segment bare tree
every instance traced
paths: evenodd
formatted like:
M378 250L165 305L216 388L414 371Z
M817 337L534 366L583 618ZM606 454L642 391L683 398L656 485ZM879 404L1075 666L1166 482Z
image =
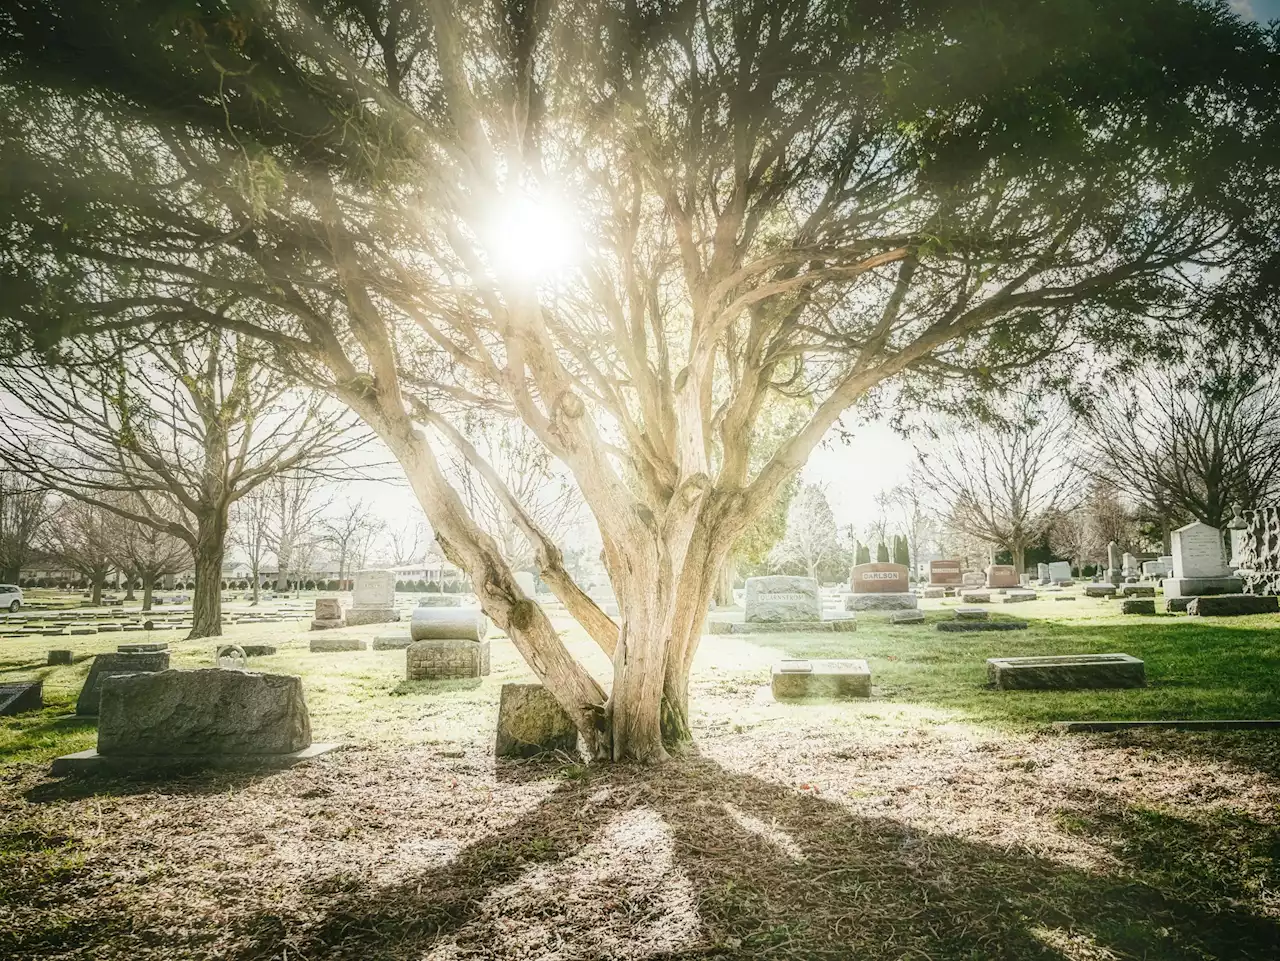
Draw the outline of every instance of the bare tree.
M907 539L909 558L909 567L913 574L918 571L921 555L929 542L936 539L936 523L925 496L927 486L925 478L916 464L908 481L897 485L885 492L885 502L888 509L894 512L897 525Z
M46 526L42 552L57 563L77 573L91 586L93 606L101 605L103 588L110 573L115 567L114 555L116 547L116 515L102 506L65 497L57 507L50 523Z
M1063 407L1045 412L1025 405L1002 423L956 433L939 446L937 455L920 457L939 509L954 530L989 544L991 549L1008 550L1019 573L1025 570L1025 552L1043 536L1056 512L1074 505L1080 496L1082 485L1079 472L1074 469L1071 419Z
M809 577L817 578L821 567L839 553L834 517L823 485L804 483L789 505L785 535L769 554L771 562L778 565L798 563L804 566Z
M270 549L273 487L276 479L254 489L237 501L231 511L231 542L245 554L250 568L252 587L251 605L255 606L259 603L263 564Z
M409 520L402 526L387 525L386 536L389 555L393 568L422 562L431 543L430 529L425 522L420 520Z
M353 570L362 565L369 546L383 528L383 523L365 502L357 500L348 500L321 522L319 540L337 557L340 590L345 586L347 575Z
M1280 381L1272 375L1256 376L1250 366L1233 358L1186 371L1150 370L1135 379L1133 392L1108 394L1089 414L1091 442L1081 466L1121 491L1161 529L1165 550L1169 551L1171 531L1190 518L1224 531L1234 503L1253 505L1267 503L1280 495Z
M191 562L191 549L186 541L155 525L136 522L114 513L110 519L111 556L118 568L126 573L131 582L135 579L141 581L143 593L141 609L148 612L152 608L154 589L164 575L176 573L187 568ZM125 600L131 599L132 587L130 582L130 591ZM151 517L156 509L145 512Z
M317 533L315 529L322 513L330 507L333 500L322 491L321 480L313 471L289 470L278 474L268 482L264 496L264 515L266 547L275 555L277 564L276 589L279 593L288 590L291 575L300 574L309 568Z
M0 579L17 583L21 571L35 555L38 541L55 505L48 491L20 474L0 469Z
M261 363L260 347L242 337L215 330L175 326L150 328L145 338L105 334L66 344L58 352L29 353L7 359L6 386L17 402L0 427L0 458L16 471L67 496L184 540L193 555L195 571L192 638L221 634L221 580L230 509L237 500L282 472L321 471L362 442L366 434L353 430L350 416L311 392L301 392Z

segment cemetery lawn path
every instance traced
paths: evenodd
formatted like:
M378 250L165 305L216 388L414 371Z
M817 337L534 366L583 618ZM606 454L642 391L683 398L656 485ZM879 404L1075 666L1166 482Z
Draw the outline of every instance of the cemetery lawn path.
M0 959L475 960L680 958L1070 961L1280 958L1280 736L1265 733L1061 735L1045 724L1063 718L1279 717L1280 617L1194 622L1187 618L1121 618L1101 601L1070 604L1041 601L992 612L1031 620L1030 631L956 636L864 617L855 634L707 636L694 670L694 745L663 768L587 767L569 758L495 764L492 739L501 682L532 679L507 640L493 641L493 675L478 682L403 682L403 652L309 654L302 623L247 625L230 628L226 640L275 643L281 651L251 666L303 675L316 741L342 741L345 749L290 771L90 780L48 778L49 759L94 744L94 723L67 717L92 653L144 635L0 640L0 677L44 677L46 711L0 721ZM1042 693L986 691L986 656L1121 651L1145 658L1151 687L1138 691ZM874 697L864 703L780 705L767 694L768 668L780 656L865 656L873 667ZM175 668L209 665L213 642L171 642ZM566 620L569 643L602 678L608 663ZM79 659L71 667L41 667L50 646L74 647ZM344 632L369 639L386 625Z

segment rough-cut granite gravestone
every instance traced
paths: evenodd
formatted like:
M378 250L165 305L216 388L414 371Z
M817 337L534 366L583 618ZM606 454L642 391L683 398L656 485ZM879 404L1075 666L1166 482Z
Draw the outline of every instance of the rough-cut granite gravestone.
M1122 603L1122 613L1136 615L1153 615L1156 613L1155 602L1154 598L1126 598Z
M929 587L958 587L963 585L962 565L960 560L954 559L942 559L929 561Z
M1280 595L1280 505L1249 510L1242 513L1247 527L1241 532L1241 540L1237 558L1242 579L1242 589L1244 593L1263 595Z
M362 651L366 649L366 643L363 639L348 637L324 637L309 639L309 651L317 653L330 653L356 651Z
M47 652L47 663L49 666L66 665L73 663L73 651L64 649L52 649Z
M301 751L311 745L311 729L300 677L213 668L110 678L103 684L98 732L99 755L154 756L280 755Z
M427 608L419 607L414 610L411 617L409 634L412 641L435 639L462 639L478 642L488 636L489 620L478 607L456 608Z
M1011 631L1016 630L1024 630L1028 628L1027 622L999 620L955 620L953 621L939 621L936 626L938 631L950 633Z
M986 586L990 588L1007 588L1021 586L1016 568L1011 565L1000 565L992 564L987 568L986 579Z
M490 642L449 638L417 640L410 644L406 651L406 680L431 680L481 677L490 674Z
M1173 576L1164 580L1165 597L1196 596L1239 593L1242 589L1242 580L1233 575L1226 562L1220 530L1199 522L1194 522L1172 532Z
M314 616L311 625L311 630L315 631L346 627L346 622L343 617L340 601L336 598L317 598L315 602Z
M822 621L822 601L817 581L810 577L777 575L747 578L745 588L745 622L752 623L813 622Z
M395 607L395 574L386 570L365 570L356 572L352 608L346 612L346 621L349 626L357 626L398 621L400 617Z
M863 698L871 696L871 674L867 661L859 659L787 659L773 666L771 676L772 695L779 700L814 697L829 698Z
M926 599L936 599L946 597L946 588L940 587L925 587L922 592L922 596Z
M1173 597L1165 599L1165 611L1171 613L1177 613L1186 612L1194 597Z
M169 669L170 655L168 651L132 653L106 653L95 656L87 678L77 700L76 715L93 716L99 713L100 688L103 678L125 674L162 672Z
M1002 690L1037 689L1131 688L1145 686L1144 662L1127 654L1116 653L1033 657L991 658L987 660L989 682L993 686Z
M1192 598L1186 609L1188 614L1194 616L1240 616L1280 612L1280 596L1270 595L1244 594L1234 594L1199 596Z
M0 684L0 716L13 716L24 712L41 710L43 708L42 681L32 681L10 682Z
M850 580L852 593L844 598L844 608L848 611L874 611L915 609L918 603L917 596L909 590L908 568L903 565L888 563L869 563L855 566L852 570Z
M509 684L504 684L501 689L495 751L497 757L532 757L543 753L561 751L576 755L578 735L572 720L550 693L540 684Z
M917 610L895 611L890 616L890 622L895 624L908 623L919 623L927 620L923 611L916 609Z

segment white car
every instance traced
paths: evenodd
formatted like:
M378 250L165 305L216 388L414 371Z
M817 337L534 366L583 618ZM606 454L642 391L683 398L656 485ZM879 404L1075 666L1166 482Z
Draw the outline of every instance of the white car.
M23 601L23 592L19 586L7 584L0 584L0 610L7 610L11 612L17 612L22 607Z

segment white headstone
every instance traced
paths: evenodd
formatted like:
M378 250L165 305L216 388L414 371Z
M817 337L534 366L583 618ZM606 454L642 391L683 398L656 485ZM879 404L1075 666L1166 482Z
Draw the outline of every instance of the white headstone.
M356 573L354 588L354 608L389 608L394 606L395 586L395 576L393 572L385 570L364 570Z
M1048 563L1048 576L1051 583L1073 580L1072 568L1070 562L1064 561L1056 561Z
M745 621L752 622L819 621L822 617L822 604L817 581L809 577L779 575L748 578L746 582Z
M1193 522L1172 533L1173 574L1175 578L1221 578L1230 574L1224 555L1222 540L1219 530L1199 522Z

